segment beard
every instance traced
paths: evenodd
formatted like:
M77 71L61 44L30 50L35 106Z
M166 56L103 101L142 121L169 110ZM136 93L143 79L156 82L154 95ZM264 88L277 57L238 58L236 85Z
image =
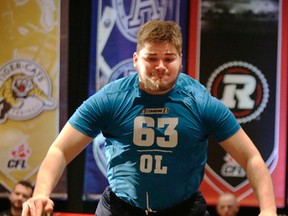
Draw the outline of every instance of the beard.
M166 91L172 89L175 84L177 79L173 82L169 83L162 81L161 83L161 79L157 78L159 79L153 80L146 80L145 82L141 82L140 80L140 84L143 86L144 86L145 89L152 91Z

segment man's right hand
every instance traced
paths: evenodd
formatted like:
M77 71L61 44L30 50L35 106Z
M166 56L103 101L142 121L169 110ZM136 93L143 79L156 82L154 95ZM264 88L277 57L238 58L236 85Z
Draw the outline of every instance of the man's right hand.
M23 203L22 208L23 206L22 212L22 216L41 216L43 212L44 213L49 213L53 212L54 204L54 202L48 197L36 196L29 199L25 202Z

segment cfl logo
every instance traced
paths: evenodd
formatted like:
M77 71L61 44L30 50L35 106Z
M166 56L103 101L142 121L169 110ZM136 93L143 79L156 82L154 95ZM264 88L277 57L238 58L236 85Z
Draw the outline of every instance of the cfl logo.
M211 93L214 96L221 100L233 113L237 119L239 123L244 123L249 122L259 117L264 110L267 104L269 96L269 90L267 82L262 72L256 67L251 64L244 62L238 61L234 61L225 64L217 68L211 75L208 80L207 84L207 88Z

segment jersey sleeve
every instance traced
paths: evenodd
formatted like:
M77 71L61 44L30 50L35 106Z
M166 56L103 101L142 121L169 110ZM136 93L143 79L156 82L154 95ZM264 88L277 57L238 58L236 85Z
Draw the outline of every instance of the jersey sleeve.
M230 137L237 132L240 128L240 126L232 112L219 100L213 96L209 95L207 101L203 110L204 110L204 114L208 132L212 137L214 137L217 142L221 142Z
M106 104L107 99L105 95L105 88L102 88L101 90L90 97L85 101L83 102L81 106L77 108L77 109L71 117L70 116L69 122L73 127L81 132L86 135L91 137L95 137L104 126L104 123L107 123L108 119L105 115L108 108Z

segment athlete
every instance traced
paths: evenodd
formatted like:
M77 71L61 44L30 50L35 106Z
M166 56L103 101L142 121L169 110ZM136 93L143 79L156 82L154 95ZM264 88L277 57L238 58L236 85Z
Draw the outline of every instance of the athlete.
M237 214L239 211L239 207L237 199L234 194L233 194L229 192L226 192L219 195L217 203L216 207L216 210L219 216L237 216Z
M53 210L53 202L49 197L68 163L76 157L94 138L100 130L106 138L107 177L110 185L104 192L97 206L96 216L133 216L152 215L179 216L210 215L206 210L206 202L199 189L203 177L207 154L208 137L213 136L228 153L243 167L259 201L261 216L276 216L276 209L271 178L268 170L259 152L252 142L242 129L231 112L218 100L210 95L206 88L197 81L181 72L182 68L182 39L180 26L171 21L162 21L152 20L140 27L138 34L137 50L133 55L134 65L138 73L119 79L108 84L84 102L71 117L51 146L39 170L33 197L25 203L23 216L40 216L42 211L48 212Z

